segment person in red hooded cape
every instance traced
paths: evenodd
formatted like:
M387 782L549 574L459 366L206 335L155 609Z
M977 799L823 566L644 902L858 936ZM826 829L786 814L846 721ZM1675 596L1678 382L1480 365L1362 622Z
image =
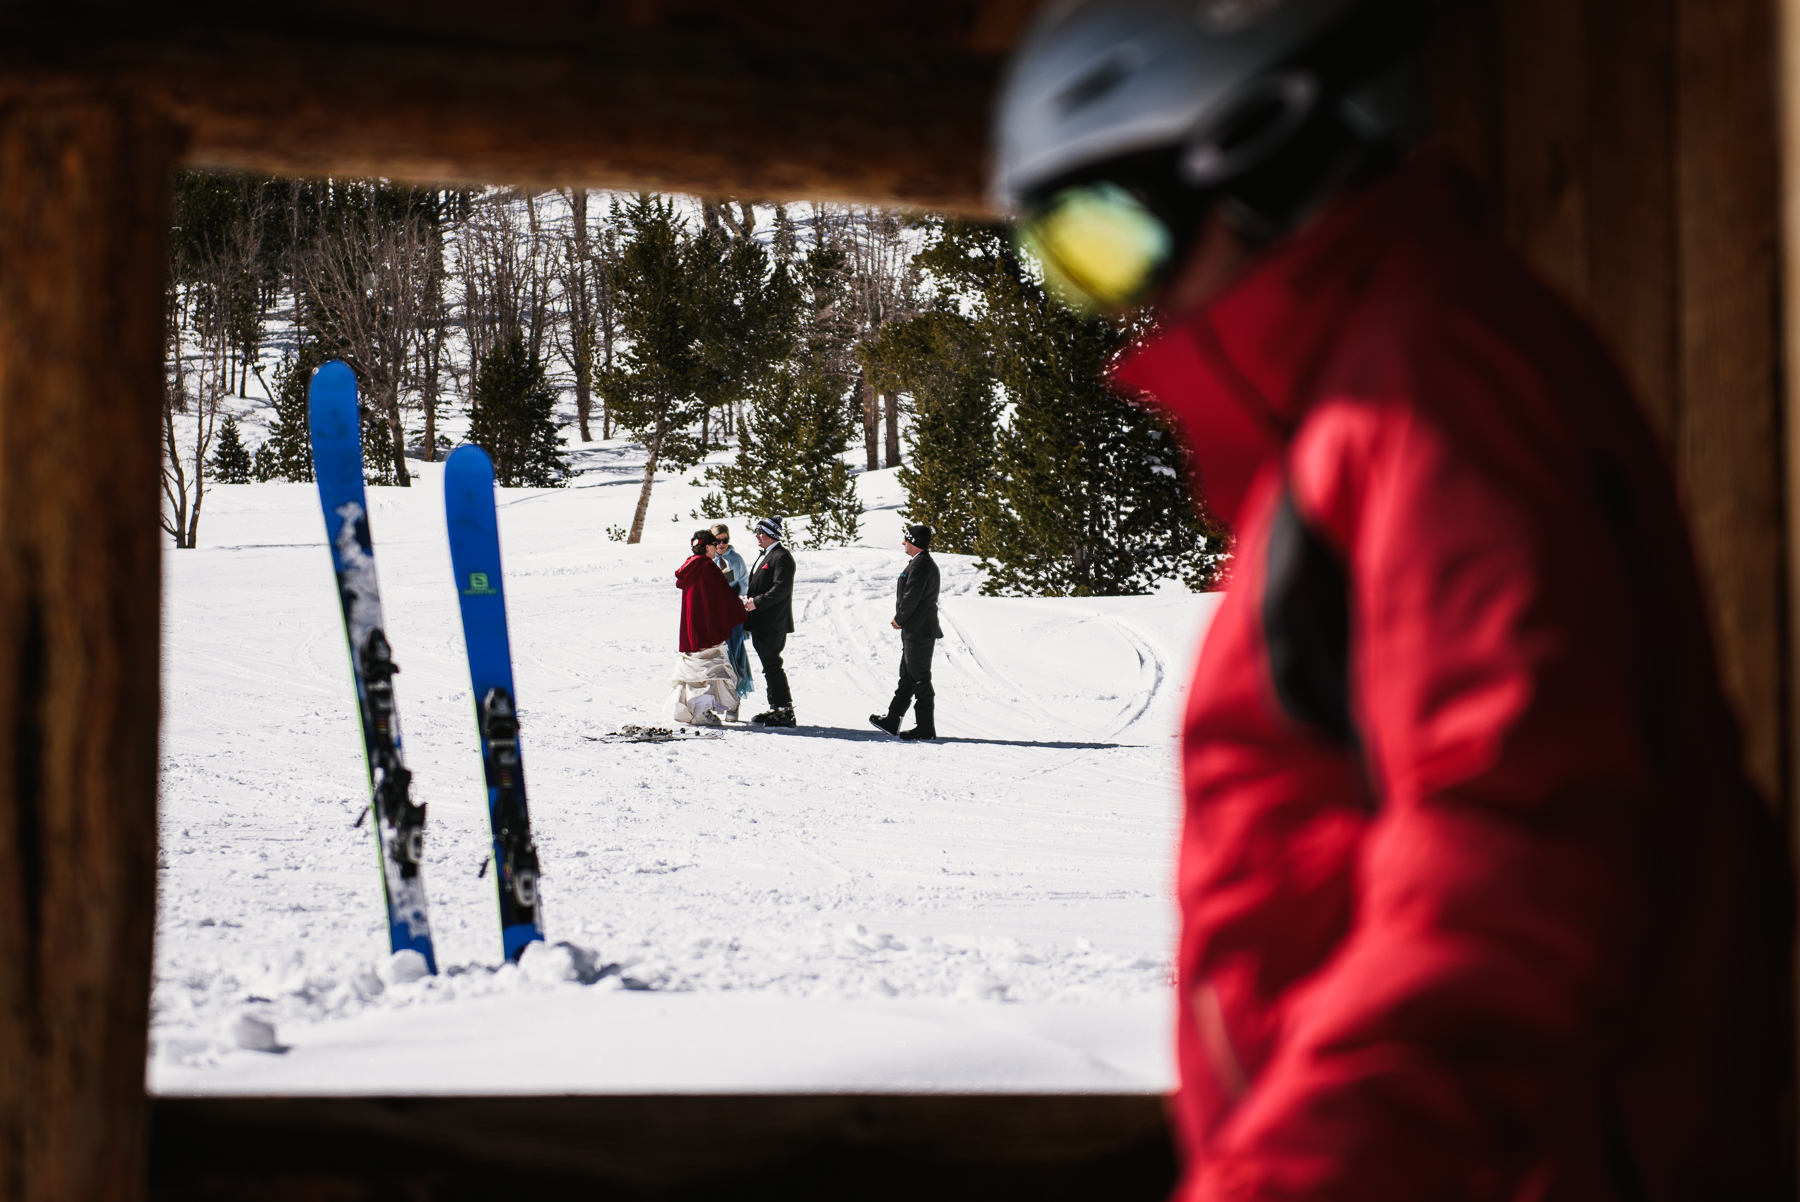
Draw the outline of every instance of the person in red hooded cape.
M999 106L996 189L1055 289L1090 311L1154 306L1161 325L1115 372L1137 395L1151 394L1186 440L1196 490L1236 535L1229 586L1201 649L1185 709L1175 1006L1179 1089L1170 1110L1185 1162L1180 1202L1769 1202L1792 1198L1792 882L1782 831L1746 774L1677 494L1658 443L1603 344L1485 228L1477 187L1446 157L1405 150L1424 4L1401 0L1095 0L1044 6L1013 61Z
M726 642L734 628L744 620L743 603L713 562L718 552L717 539L709 530L695 532L691 542L693 554L676 571L676 582L682 593L678 650L683 653L701 652Z
M739 701L736 676L727 649L732 630L744 619L743 603L714 562L720 548L719 540L709 530L696 531L691 542L692 556L677 569L676 582L682 593L678 646L680 654L671 682L672 689L667 706L668 717L680 723L717 726L723 718L736 718Z

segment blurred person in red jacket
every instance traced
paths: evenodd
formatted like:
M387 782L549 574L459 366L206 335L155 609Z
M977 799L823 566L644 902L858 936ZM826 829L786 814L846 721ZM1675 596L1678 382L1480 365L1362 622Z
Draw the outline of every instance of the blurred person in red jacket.
M1048 5L1017 52L998 106L995 190L1055 292L1091 313L1154 305L1161 329L1116 368L1123 387L1151 395L1186 438L1201 499L1237 533L1230 587L1199 658L1185 719L1175 1124L1185 1160L1184 1201L1790 1199L1790 879L1780 829L1742 771L1739 732L1723 694L1691 549L1665 462L1620 373L1588 328L1488 233L1473 183L1443 156L1409 155L1421 6L1392 0L1094 0Z

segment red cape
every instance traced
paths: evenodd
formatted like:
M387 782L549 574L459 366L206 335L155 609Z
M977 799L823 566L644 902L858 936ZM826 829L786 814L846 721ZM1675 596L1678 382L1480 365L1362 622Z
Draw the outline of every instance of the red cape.
M685 654L720 645L729 637L733 628L742 623L746 612L738 596L714 562L704 555L696 555L687 560L676 572L676 580L683 593L678 649Z

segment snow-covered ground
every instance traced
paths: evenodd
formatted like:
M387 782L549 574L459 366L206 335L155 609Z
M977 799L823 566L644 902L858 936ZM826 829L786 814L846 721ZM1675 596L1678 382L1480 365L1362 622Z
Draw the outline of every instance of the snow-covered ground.
M415 980L388 958L372 836L356 822L368 799L343 637L311 485L214 486L206 502L199 549L165 554L165 720L151 1087L161 1093L899 1089L1163 1090L1171 1081L1168 1001L1176 727L1194 648L1216 600L1180 592L1107 600L983 599L970 561L943 555L945 636L936 661L939 743L903 745L867 725L892 692L899 642L887 625L901 555L892 472L864 475L865 546L801 552L788 665L802 727L670 745L594 742L627 724L662 724L680 600L673 583L701 490L674 476L659 480L643 545L608 541L606 528L628 524L642 464L636 447L609 442L582 448L570 489L503 491L500 518L527 770L551 942L516 967L502 966L480 769L443 523L439 467L420 463L414 487L371 490L372 518L415 795L429 804L426 869L441 976ZM744 519L733 519L740 551L755 552Z

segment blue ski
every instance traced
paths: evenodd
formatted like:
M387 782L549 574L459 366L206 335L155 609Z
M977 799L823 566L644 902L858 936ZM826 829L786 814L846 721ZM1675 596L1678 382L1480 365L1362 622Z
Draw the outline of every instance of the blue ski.
M310 430L315 474L341 602L371 784L373 813L392 949L419 951L433 974L436 970L421 863L425 807L412 801L391 679L398 672L385 632L362 474L362 440L355 374L342 362L333 360L316 369L310 385Z
M459 599L485 774L504 954L515 961L528 943L544 939L537 853L531 834L522 764L501 569L491 460L481 448L468 444L452 452L445 467L445 507L453 571Z

